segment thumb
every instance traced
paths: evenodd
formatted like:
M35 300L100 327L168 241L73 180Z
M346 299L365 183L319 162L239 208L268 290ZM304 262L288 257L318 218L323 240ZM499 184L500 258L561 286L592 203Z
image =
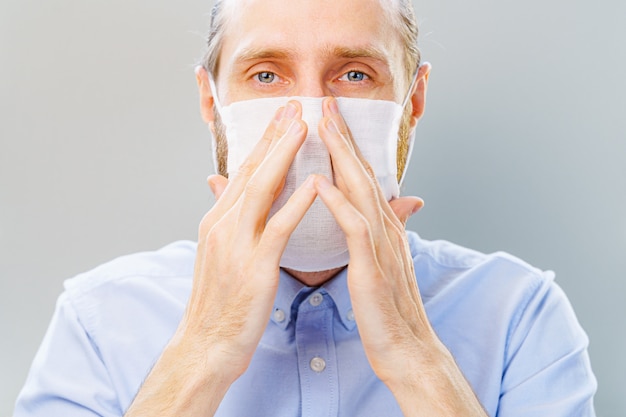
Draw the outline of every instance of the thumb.
M411 215L415 214L418 211L424 206L424 202L421 198L413 196L408 196L404 197L400 197L392 199L389 203L393 211L399 220L405 225Z
M211 190L214 195L216 200L218 200L222 194L228 184L228 179L223 176L219 175L211 175L207 178L207 182Z

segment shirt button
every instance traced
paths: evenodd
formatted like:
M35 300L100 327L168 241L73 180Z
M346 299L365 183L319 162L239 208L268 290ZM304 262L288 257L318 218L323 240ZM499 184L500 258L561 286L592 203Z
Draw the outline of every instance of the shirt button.
M323 295L319 292L314 294L310 297L309 302L312 306L318 306L322 303L323 299Z
M274 320L277 322L282 322L284 321L286 317L284 312L282 310L278 309L276 309L273 314Z
M326 365L325 360L319 357L315 357L311 359L310 364L311 369L315 372L320 373L325 369Z
M347 315L346 316L349 321L354 321L355 319L354 313L352 309L350 309L347 313Z

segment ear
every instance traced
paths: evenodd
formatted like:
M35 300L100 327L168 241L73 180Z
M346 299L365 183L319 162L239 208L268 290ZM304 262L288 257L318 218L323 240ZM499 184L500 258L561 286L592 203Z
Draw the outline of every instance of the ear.
M212 126L215 119L214 108L214 100L209 81L207 72L205 68L201 66L197 66L195 69L196 78L199 91L200 103L200 108L202 119L210 126Z
M411 96L412 109L411 120L411 135L419 120L424 113L426 100L427 85L431 67L430 63L426 62L419 67L418 72Z

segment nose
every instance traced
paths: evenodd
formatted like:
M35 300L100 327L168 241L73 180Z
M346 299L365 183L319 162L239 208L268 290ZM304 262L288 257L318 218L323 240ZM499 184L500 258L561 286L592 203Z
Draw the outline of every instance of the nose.
M307 74L297 78L295 88L292 95L306 97L324 97L333 95L329 86L320 74Z

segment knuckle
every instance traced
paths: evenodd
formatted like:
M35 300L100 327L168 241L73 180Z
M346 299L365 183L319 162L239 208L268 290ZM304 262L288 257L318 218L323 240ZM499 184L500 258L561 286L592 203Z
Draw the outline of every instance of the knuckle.
M257 164L255 160L254 160L250 157L249 157L245 159L245 160L240 166L237 171L237 175L239 176L248 177L252 176L256 170L257 166Z
M255 199L260 196L262 195L262 190L260 186L257 181L251 180L245 185L244 190L244 192L246 199Z
M271 127L266 130L261 139L260 144L259 146L263 149L264 153L264 154L270 149L272 144L274 140L276 129L275 127Z
M220 234L217 227L212 227L208 232L206 235L205 241L207 245L207 248L211 249L219 245L220 240Z
M231 228L226 225L224 221L220 220L210 227L206 234L205 241L208 248L219 248L232 234Z
M283 121L279 122L276 127L273 131L271 137L268 138L271 142L282 137L286 134L288 126L287 122L283 120Z
M283 220L279 217L275 216L270 219L265 228L264 235L271 240L284 237L285 235L289 233L290 229L288 224Z
M214 222L214 218L213 213L209 210L204 216L200 222L198 228L198 234L199 238L206 237L209 232L213 226Z

